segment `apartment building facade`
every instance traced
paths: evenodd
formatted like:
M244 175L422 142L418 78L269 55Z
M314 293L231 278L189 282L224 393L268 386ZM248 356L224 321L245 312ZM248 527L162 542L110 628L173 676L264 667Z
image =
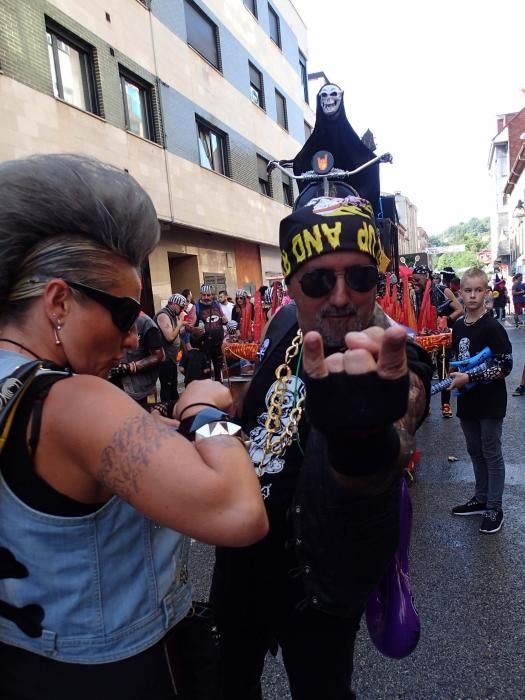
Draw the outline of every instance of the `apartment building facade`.
M407 196L397 192L395 194L395 205L398 213L399 221L399 249L400 255L407 254L411 254L425 252L421 247L422 243L418 234L417 215L417 206L413 204Z
M86 3L82 0L0 0L0 161L43 152L79 152L99 158L129 171L151 195L161 223L161 241L144 272L146 310L157 309L173 290L196 289L204 281L233 292L238 286L253 290L280 271L280 258L277 245L279 220L289 212L295 194L293 182L278 173L266 174L266 163L273 158L292 158L301 147L315 116L308 103L306 28L290 0L97 0Z
M511 274L525 271L525 107L522 111L500 115L497 119L497 135L491 140L488 164L489 174L492 180L494 197L491 215L491 253L495 269L506 270Z

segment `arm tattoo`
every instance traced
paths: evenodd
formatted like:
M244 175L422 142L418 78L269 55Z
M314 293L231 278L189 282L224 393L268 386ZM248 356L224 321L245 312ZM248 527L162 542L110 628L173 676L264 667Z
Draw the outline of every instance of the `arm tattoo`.
M410 379L409 400L408 409L405 415L395 423L395 427L404 428L410 433L414 434L416 429L420 422L424 414L426 405L426 395L424 385L421 379L414 372L410 372Z
M101 460L101 467L98 474L98 479L112 492L127 500L134 494L140 493L142 477L154 462L153 456L165 443L173 431L162 423L145 414L144 416L135 416L127 418L123 425L113 436L111 443L102 451Z

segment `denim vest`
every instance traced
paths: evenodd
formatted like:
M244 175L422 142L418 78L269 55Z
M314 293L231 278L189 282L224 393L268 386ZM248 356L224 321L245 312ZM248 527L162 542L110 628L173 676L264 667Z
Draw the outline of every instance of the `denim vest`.
M190 541L185 536L155 523L115 496L96 512L82 517L59 517L37 512L20 501L9 488L0 473L0 547L5 547L28 572L26 578L0 578L0 601L17 608L37 603L44 611L41 636L29 637L13 622L0 615L0 641L60 661L89 664L111 662L130 657L152 646L186 615L191 604L191 587L188 581L187 559ZM4 377L22 362L19 354L0 351L0 377Z

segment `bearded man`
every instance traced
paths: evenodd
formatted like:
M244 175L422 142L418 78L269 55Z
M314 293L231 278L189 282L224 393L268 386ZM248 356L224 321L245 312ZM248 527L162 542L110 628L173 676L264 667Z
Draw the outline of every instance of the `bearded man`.
M211 285L203 284L200 288L200 299L196 305L196 323L204 329L204 336L202 346L202 350L213 367L214 379L218 381L222 381L222 372L224 360L222 350L222 345L224 334L223 326L227 324L227 318L224 313L219 302L213 299L213 295Z
M408 340L402 327L394 327L375 302L382 250L370 203L358 198L335 199L321 198L292 213L281 222L280 237L284 277L295 303L282 308L270 323L262 349L264 354L243 402L241 421L251 440L250 453L257 472L270 521L270 533L258 544L243 548L217 548L211 595L221 633L224 677L223 700L261 700L260 678L266 653L280 645L294 700L346 700L355 697L351 689L354 642L359 622L370 596L392 560L399 536L399 480L413 448L413 433L426 415L432 370L427 354Z

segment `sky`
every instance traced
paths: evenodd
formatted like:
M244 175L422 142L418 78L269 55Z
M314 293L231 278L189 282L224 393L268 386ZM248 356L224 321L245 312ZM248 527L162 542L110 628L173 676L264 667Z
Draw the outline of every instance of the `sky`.
M525 104L525 0L441 0L437 4L421 0L291 0L308 27L308 72L322 71L343 89L347 118L360 136L370 127L374 135L378 153L387 151L393 154L394 163L381 165L381 191L391 193L399 191L418 207L418 223L431 235L439 234L448 227L475 217L489 216L495 196L488 173L488 158L491 139L495 136L497 115L521 110Z

